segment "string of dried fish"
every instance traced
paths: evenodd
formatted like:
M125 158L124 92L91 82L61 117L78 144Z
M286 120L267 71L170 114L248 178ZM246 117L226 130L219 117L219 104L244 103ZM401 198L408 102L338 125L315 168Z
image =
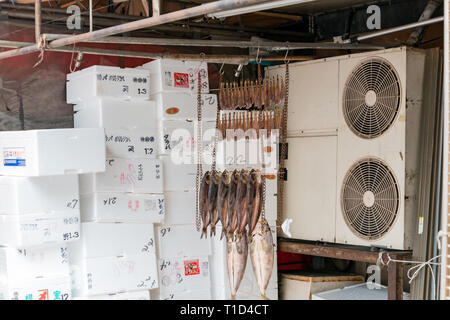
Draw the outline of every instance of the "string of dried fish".
M267 135L269 138L271 134L271 130L279 130L281 126L282 114L278 109L274 111L234 111L222 113L219 119L218 127L221 132L221 138L224 139L228 137L230 139L235 137L236 133L235 131L239 129L243 131L248 138L258 138L261 129L267 129ZM237 137L241 139L241 136Z
M252 81L248 80L237 82L233 82L221 83L219 90L219 97L221 108L224 110L233 110L240 109L247 110L252 108L255 109L262 109L277 106L282 104L286 95L284 81L277 76L272 78L261 79L261 81Z

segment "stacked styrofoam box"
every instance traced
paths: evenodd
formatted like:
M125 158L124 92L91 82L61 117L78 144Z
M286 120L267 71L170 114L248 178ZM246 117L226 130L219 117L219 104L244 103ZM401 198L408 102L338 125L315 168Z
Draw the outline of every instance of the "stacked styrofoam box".
M65 300L71 298L71 283L69 261L68 244L80 238L80 223L78 177L77 173L99 172L105 170L104 134L102 129L55 129L53 130L36 130L0 133L1 162L0 169L0 191L2 195L0 206L0 299L38 300Z
M202 87L201 101L202 107L203 153L203 171L208 170L211 159L215 132L215 122L217 110L217 96L213 94L208 94L209 90L207 63L170 60L164 60L154 60L140 67L150 72L150 98L156 102L160 141L159 158L163 161L164 179L164 190L166 202L166 213L164 223L157 228L160 285L159 292L159 299L211 299L209 258L211 253L211 244L210 239L200 239L200 233L196 230L195 221L195 194L197 166L197 110L198 72L200 72Z
M137 291L148 290L158 287L158 278L154 240L154 228L152 223L115 223L81 222L81 237L79 241L69 244L70 258L72 269L73 293L74 297L87 297Z
M163 186L163 163L158 157L160 136L157 128L155 103L149 99L150 83L149 71L142 69L123 69L115 67L94 66L68 76L68 102L76 103L74 121L75 127L100 127L105 129L106 157L106 171L100 174L82 175L80 179L80 191L82 230L80 243L71 247L71 263L76 267L73 274L74 288L74 296L81 299L100 297L115 299L134 298L137 291L147 291L158 286L154 235L154 223L162 223L165 213ZM85 82L96 89L85 88Z

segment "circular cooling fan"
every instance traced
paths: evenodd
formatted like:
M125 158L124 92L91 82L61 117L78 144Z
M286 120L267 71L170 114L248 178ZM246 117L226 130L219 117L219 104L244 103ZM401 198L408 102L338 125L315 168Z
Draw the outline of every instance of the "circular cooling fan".
M399 110L401 93L399 79L395 70L389 62L380 58L372 58L365 60L354 69L347 80L343 94L343 113L347 124L355 134L361 137L369 139L379 136L389 128L395 119Z
M389 231L395 220L398 212L399 202L399 192L397 183L393 174L386 164L378 159L372 158L367 158L354 164L345 176L342 187L341 200L342 212L345 220L350 229L359 237L368 240L374 240L380 238Z

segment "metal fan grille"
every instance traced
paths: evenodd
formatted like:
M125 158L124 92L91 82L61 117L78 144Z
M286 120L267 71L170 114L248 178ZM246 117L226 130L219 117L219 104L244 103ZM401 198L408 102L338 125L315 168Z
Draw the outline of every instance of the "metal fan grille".
M389 231L395 220L398 212L399 202L399 190L394 176L388 166L378 159L372 158L367 158L356 163L348 172L344 180L342 188L341 201L342 210L345 221L354 234L361 238L369 240L379 239Z
M369 139L377 137L384 133L391 125L394 121L399 110L400 102L400 86L399 79L395 70L389 62L380 58L371 58L364 61L354 69L348 79L344 89L343 100L343 112L347 124L355 134L361 137Z

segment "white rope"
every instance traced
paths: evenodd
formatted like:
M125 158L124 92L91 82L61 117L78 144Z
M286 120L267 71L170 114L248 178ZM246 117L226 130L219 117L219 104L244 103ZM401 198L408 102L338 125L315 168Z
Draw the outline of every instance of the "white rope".
M407 276L409 280L409 284L411 284L413 280L417 277L420 271L427 266L429 267L432 277L432 281L434 287L435 285L435 275L432 266L433 265L441 266L443 264L440 262L432 262L435 260L442 257L442 255L438 255L424 262L422 261L406 260L402 260L392 259L387 252L382 252L382 250L379 254L377 261L377 266L388 266L390 262L398 263L411 264L417 264L409 268L407 272ZM387 262L385 263L383 259L383 254L387 255ZM414 269L414 271L411 275L411 273ZM436 292L437 294L437 287Z

